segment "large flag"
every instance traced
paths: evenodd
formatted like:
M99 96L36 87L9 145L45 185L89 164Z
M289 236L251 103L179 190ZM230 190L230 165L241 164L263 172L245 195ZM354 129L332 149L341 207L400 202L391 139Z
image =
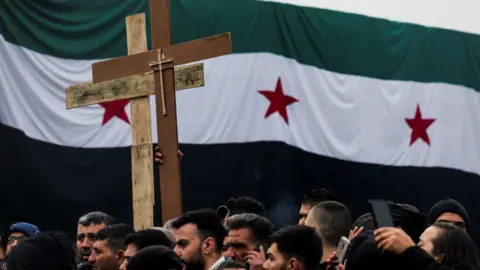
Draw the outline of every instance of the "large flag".
M186 154L182 163L184 210L217 206L232 196L249 195L263 200L271 218L281 226L295 221L299 200L305 191L319 187L328 188L340 196L356 216L368 210L367 199L380 197L415 205L426 212L436 200L449 196L463 202L475 222L480 224L480 212L476 211L480 182L480 94L480 29L475 21L462 25L470 9L461 1L450 4L448 18L431 16L432 12L443 10L442 0L428 6L402 0L405 6L387 5L371 0L360 6L349 1L306 1L294 6L295 1L211 0L171 0L173 41L178 43L226 32L232 32L233 54L205 61L206 86L177 92L177 102L180 148ZM65 110L65 90L67 86L91 80L91 64L98 61L126 55L125 16L148 11L148 1L130 0L72 1L0 1L0 209L4 222L30 221L45 229L75 230L76 219L85 212L98 209L111 213L124 222L132 220L130 153L131 137L129 101L114 102L69 110Z

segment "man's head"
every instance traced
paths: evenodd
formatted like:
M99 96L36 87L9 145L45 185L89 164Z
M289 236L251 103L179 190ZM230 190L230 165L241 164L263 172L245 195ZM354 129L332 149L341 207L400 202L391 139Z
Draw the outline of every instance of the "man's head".
M221 255L222 246L225 235L225 230L218 215L213 210L201 209L194 211L188 212L176 219L172 225L175 230L176 244L174 250L181 259L188 270L203 270L206 264L209 264L219 259Z
M100 212L91 212L86 214L79 218L77 230L77 263L84 262L88 261L88 259L92 251L93 245L96 240L96 235L98 231L109 226L115 222L114 218L106 213Z
M38 269L59 270L71 270L75 268L75 255L71 241L65 234L58 232L43 232L27 239L14 248L8 257L7 262L9 270L34 270Z
M269 248L267 254L267 260L263 265L265 269L270 270L315 270L317 269L323 254L322 240L313 228L301 225L287 227L276 232L269 238Z
M437 222L441 222L450 223L455 225L467 231L468 231L470 220L468 213L464 207L457 201L452 199L445 199L436 203L431 209L428 215L428 225L431 225Z
M308 215L305 222L307 226L315 228L322 238L324 244L324 248L333 248L337 246L342 236L348 237L349 235L352 222L350 211L346 206L338 202L332 201L325 201L314 206Z
M173 249L176 243L168 236L167 236L165 232L155 229L148 229L135 232L127 235L125 242L126 249L124 255L125 260L123 262L120 267L120 270L125 270L127 264L130 259L134 256L141 250L147 247L152 246L165 246L169 248Z
M23 222L19 222L12 225L9 229L7 240L6 255L8 256L14 247L19 243L27 239L27 238L32 237L40 233L40 231L37 226L36 226L32 224Z
M333 195L329 190L325 189L316 189L311 191L305 195L302 201L301 206L299 213L300 218L299 221L299 225L303 225L305 224L305 220L308 214L313 207L319 203L325 201L332 200L336 200Z
M226 226L229 231L228 233L227 240L225 244L227 249L224 254L225 257L231 257L236 261L243 261L248 252L251 251L258 250L261 245L266 245L268 238L275 230L275 228L272 222L266 218L255 214L248 213L231 216L227 221Z
M124 261L125 241L127 235L134 232L133 228L131 226L124 224L116 224L102 229L97 233L96 240L93 246L93 250L89 258L89 262L93 267L93 269L104 270L117 270Z
M220 217L226 221L230 217L234 215L242 214L247 213L251 213L263 216L265 215L265 208L263 204L259 201L253 198L246 196L242 196L237 198L231 198L223 205L217 208L217 212Z
M138 252L138 254L131 259L126 268L128 270L182 270L182 265L180 260L172 250L164 246L151 246L145 248Z

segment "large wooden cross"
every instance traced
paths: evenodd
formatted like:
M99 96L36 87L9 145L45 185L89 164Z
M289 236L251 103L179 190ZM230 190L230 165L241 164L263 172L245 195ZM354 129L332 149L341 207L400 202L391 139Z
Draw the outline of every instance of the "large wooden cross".
M153 227L153 160L151 122L149 96L155 93L158 137L158 142L166 163L160 167L160 190L163 222L182 214L181 181L178 154L178 138L176 113L175 90L204 86L203 63L180 67L174 67L228 54L232 51L230 33L220 35L183 43L172 46L171 39L170 12L170 0L150 0L150 13L152 50L147 52L145 17L144 13L126 17L127 30L128 56L92 64L93 82L67 87L67 109L117 100L131 99L132 149L132 185L134 224L136 230Z

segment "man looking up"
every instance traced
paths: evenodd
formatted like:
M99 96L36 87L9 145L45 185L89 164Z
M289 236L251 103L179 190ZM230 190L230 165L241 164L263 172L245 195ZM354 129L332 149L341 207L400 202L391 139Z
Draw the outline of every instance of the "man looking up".
M174 250L181 260L187 270L203 270L216 269L223 261L221 256L222 246L225 235L225 231L220 218L214 211L202 209L201 210L191 211L186 213L175 220L172 225L175 231L176 244Z

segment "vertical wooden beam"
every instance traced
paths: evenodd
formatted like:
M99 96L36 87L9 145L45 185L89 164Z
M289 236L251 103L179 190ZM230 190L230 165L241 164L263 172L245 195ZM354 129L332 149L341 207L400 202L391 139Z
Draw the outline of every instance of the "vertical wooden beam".
M182 202L181 181L178 152L178 137L176 107L175 91L174 86L174 70L171 68L162 71L166 109L167 115L162 114L163 109L160 88L160 81L157 75L155 80L156 96L156 107L158 138L158 143L161 149L165 159L165 163L159 170L162 217L162 222L182 215ZM168 48L172 45L171 38L170 7L170 0L150 0L150 13L151 29L152 49Z
M153 167L153 156L151 126L151 114L150 101L149 96L131 99L130 103L131 109L132 141L132 187L134 227L136 231L153 227L154 182ZM128 54L131 55L147 51L146 22L144 13L126 17L126 23Z

